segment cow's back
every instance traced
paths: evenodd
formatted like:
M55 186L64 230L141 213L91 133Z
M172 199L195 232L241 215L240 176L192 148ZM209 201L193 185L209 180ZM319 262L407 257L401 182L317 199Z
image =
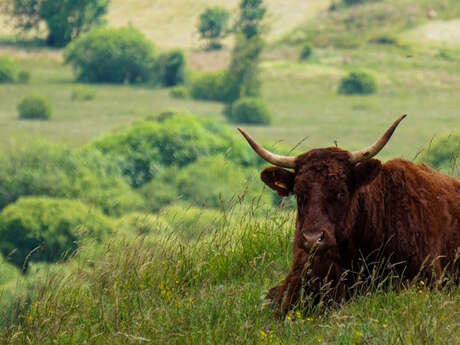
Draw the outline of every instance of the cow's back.
M373 229L369 229L373 234L366 233L369 249L384 245L386 254L392 257L392 261L403 261L407 263L406 271L410 275L417 274L422 264L435 260L434 268L438 274L447 262L454 260L456 251L460 246L460 181L454 178L436 171L424 165L419 165L400 159L390 161L383 165L381 173L375 181L361 191L365 207L370 218L366 223Z

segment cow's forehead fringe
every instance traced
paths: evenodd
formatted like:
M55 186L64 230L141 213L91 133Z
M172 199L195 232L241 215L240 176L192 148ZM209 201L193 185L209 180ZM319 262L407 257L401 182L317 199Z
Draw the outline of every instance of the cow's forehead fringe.
M349 162L349 152L339 148L333 147L329 147L331 148L314 149L298 156L296 160L296 172L301 173L305 170L313 166L319 166L330 167L339 165L345 167L352 166Z

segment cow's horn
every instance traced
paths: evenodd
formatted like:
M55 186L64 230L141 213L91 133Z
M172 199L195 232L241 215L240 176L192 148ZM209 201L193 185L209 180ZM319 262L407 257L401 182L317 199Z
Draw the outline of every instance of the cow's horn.
M350 153L350 162L356 163L364 161L370 159L379 153L388 142L399 124L408 114L404 114L397 119L393 124L377 142L367 148L357 151Z
M278 155L270 152L262 147L258 144L242 129L238 128L239 132L243 135L249 144L259 156L260 156L266 161L272 164L280 167L289 168L295 168L295 161L296 157L284 156Z

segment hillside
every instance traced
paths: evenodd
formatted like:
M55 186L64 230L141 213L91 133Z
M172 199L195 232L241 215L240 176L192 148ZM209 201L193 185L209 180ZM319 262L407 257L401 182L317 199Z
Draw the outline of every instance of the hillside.
M115 27L120 26L131 25L139 29L161 48L168 48L179 47L196 49L200 47L200 42L196 27L199 15L206 7L219 5L233 11L237 10L238 0L225 0L217 2L210 0L196 0L192 1L186 0L111 0L107 18L108 24ZM276 39L303 22L307 18L311 18L321 11L327 8L329 0L268 0L267 5L270 15L268 22L270 26L270 39ZM0 35L12 35L14 32L5 18L0 15Z

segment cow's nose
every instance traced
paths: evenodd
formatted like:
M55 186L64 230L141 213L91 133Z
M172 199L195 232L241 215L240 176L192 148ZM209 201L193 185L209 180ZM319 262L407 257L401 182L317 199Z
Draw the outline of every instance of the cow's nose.
M316 248L322 247L325 243L325 236L324 231L320 231L320 232L312 234L310 234L304 233L303 235L305 242L305 246L310 249L313 248L318 247Z

